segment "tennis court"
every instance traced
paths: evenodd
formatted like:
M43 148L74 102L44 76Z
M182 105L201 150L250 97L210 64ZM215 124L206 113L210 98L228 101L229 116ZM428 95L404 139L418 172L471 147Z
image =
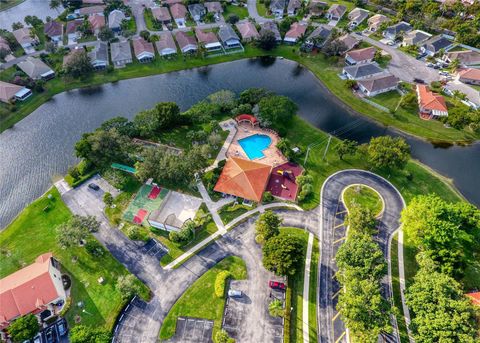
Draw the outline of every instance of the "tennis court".
M130 222L141 225L151 212L159 208L167 194L168 194L168 190L157 186L145 184L140 188L135 197L131 202L125 212L124 211L123 219Z

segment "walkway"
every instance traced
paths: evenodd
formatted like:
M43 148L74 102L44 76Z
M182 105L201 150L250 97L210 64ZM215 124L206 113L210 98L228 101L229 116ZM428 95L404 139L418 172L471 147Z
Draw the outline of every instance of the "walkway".
M227 156L226 155L227 152L231 143L237 132L236 124L234 120L233 119L229 119L219 123L219 126L225 131L229 131L229 133L220 150L213 164L204 170L207 172L216 168L217 167L219 162L225 160Z
M314 236L312 233L309 233L308 244L307 248L305 265L304 274L303 301L303 313L302 317L303 323L303 343L309 343L309 297L310 275L310 270L312 251Z

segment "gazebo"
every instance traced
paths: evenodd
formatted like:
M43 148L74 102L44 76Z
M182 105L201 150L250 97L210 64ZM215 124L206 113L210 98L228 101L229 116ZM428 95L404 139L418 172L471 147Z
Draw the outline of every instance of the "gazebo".
M251 124L252 126L253 127L257 125L259 125L259 123L256 117L252 115L248 114L239 114L235 119L237 123L247 122Z

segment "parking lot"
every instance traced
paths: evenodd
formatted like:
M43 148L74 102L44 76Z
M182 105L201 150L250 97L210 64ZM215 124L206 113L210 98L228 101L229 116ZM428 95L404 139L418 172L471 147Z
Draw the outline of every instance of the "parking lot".
M168 253L168 249L161 243L154 239L149 239L142 248L143 251L148 255L157 258L159 262L163 256Z
M171 339L166 342L173 343L211 343L212 341L213 321L204 319L193 318L185 317L178 317L175 336Z

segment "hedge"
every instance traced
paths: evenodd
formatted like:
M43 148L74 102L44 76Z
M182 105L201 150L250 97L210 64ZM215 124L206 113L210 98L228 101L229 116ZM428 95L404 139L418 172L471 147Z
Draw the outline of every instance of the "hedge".
M215 283L215 294L218 298L222 298L224 296L225 290L225 285L226 281L231 275L232 274L228 271L222 271L216 276Z

